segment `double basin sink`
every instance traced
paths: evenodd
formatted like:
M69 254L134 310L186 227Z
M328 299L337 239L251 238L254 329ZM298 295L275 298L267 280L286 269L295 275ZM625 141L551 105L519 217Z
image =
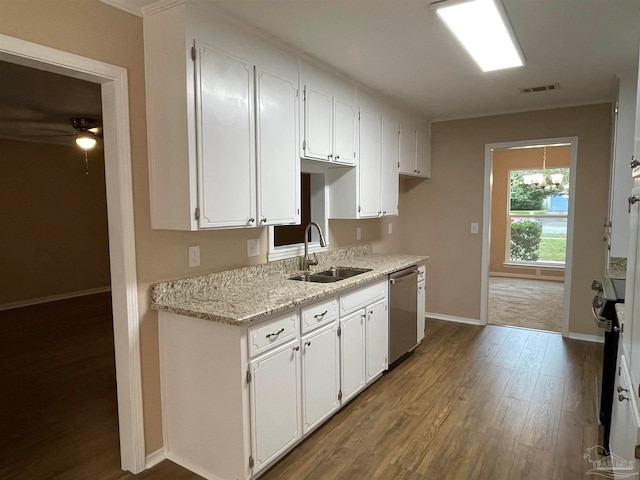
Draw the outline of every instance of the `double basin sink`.
M340 281L357 275L371 271L372 269L345 267L334 267L320 272L302 274L289 278L292 280L319 283L328 283Z

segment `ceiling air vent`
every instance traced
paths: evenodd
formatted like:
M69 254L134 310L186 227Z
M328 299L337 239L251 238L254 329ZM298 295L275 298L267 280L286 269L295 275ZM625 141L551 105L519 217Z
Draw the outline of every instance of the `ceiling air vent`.
M553 84L540 86L524 88L520 88L521 93L543 92L544 91L556 90L560 89L560 85L559 83L555 83Z

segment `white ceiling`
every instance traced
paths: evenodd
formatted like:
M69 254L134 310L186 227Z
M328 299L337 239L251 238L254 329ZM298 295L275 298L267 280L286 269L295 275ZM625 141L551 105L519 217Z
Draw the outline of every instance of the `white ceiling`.
M453 118L557 106L584 104L612 98L615 74L636 73L640 35L640 0L502 0L526 59L525 67L483 74L433 12L429 5L435 0L206 0L246 22L337 69L357 81L419 110L432 119ZM154 0L102 0L135 12ZM559 83L561 88L555 91L524 94L518 88Z
M576 105L612 99L615 74L636 75L640 32L640 0L502 0L526 58L525 67L483 74L435 16L428 4L433 0L202 0L213 4L268 34L285 42L335 68L349 77L421 112L431 119L454 118L568 105ZM0 62L0 136L58 143L73 142L73 131L69 118L80 116L100 117L100 86L71 78ZM136 15L155 0L101 0ZM562 86L558 91L524 94L518 88L557 83Z

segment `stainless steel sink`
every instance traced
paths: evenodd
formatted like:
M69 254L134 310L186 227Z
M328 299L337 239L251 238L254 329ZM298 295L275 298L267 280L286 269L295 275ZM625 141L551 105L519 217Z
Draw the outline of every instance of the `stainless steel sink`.
M324 283L329 283L338 281L342 280L342 278L312 274L297 275L299 276L290 277L290 280L294 280L307 282Z
M297 275L289 278L292 280L320 283L329 283L338 281L371 271L372 269L341 267L333 267L327 270L310 274Z
M372 269L355 268L345 267L333 267L329 269L321 272L316 272L315 275L320 275L340 278L342 279L347 278L371 271Z

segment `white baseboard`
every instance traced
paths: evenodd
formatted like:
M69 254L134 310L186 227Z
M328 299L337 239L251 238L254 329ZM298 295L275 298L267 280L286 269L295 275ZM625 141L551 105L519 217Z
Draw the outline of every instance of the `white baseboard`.
M475 325L485 325L480 319L475 319L471 318L454 316L441 314L430 312L425 312L425 317L434 319L458 323L468 324Z
M0 304L0 311L8 310L27 306L51 302L61 300L107 292L111 290L111 286L105 286L85 290L72 292L25 300Z
M167 459L167 455L166 451L164 447L163 447L151 453L146 456L145 469L149 469L153 467L166 459Z
M589 335L569 332L568 337L570 339L585 341L596 343L604 343L604 336Z
M499 272L490 272L489 275L491 277L516 278L536 280L542 280L551 281L564 282L564 276L560 277L558 276L542 275L522 274Z

